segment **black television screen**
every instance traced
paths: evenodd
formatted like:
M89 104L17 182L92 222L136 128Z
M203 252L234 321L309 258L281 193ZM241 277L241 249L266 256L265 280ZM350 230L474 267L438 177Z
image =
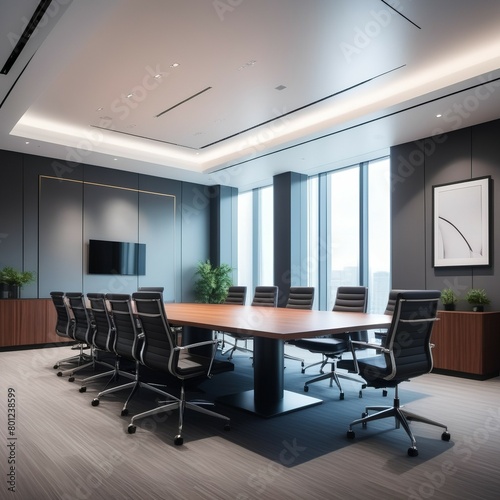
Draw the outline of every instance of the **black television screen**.
M124 242L97 240L89 240L89 262L88 270L89 274L108 274L131 275L145 275L145 262L146 244Z

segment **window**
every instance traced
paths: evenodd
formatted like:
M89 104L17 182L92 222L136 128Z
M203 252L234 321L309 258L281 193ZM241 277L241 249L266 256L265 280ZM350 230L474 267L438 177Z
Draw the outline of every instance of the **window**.
M312 177L308 181L308 283L317 289L317 302L321 309L332 310L338 286L363 285L368 286L368 312L381 313L385 310L391 282L390 271L390 165L388 157L374 161Z
M274 267L273 220L273 187L270 186L239 194L238 199L238 284L248 287L249 294L257 285L273 285L274 281L273 271Z

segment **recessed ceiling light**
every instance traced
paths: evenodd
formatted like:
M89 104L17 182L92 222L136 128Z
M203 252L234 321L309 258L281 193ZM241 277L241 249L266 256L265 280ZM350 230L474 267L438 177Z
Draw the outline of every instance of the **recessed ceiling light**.
M130 99L131 98L133 97L133 93L130 93L125 96Z
M113 161L117 161L118 159L117 158L113 158Z
M172 68L175 68L179 66L179 63L173 63L169 66Z
M282 85L278 85L280 86L275 87L275 89L280 91L286 89L286 86Z
M25 141L25 144L30 144L30 142L29 141Z
M437 114L436 117L438 118L442 117L442 114Z
M101 106L102 107L97 108L96 111L101 111L105 108Z

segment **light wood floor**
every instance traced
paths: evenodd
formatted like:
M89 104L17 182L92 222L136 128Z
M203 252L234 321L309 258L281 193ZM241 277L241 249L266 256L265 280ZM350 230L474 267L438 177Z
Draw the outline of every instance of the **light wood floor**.
M324 382L312 385L308 394L325 400L321 406L266 420L220 405L214 408L232 418L232 431L224 432L222 423L208 417L187 412L185 422L185 445L174 447L172 439L176 432L177 414L161 415L142 421L133 435L126 433L129 418L119 416L124 395L103 398L99 407L92 407L90 402L101 386L90 386L85 394L78 393L79 384L58 377L52 367L57 360L72 354L67 346L0 353L0 499L38 500L71 499L353 499L498 499L500 489L500 378L477 381L431 374L423 376L401 387L400 397L416 412L446 423L452 436L450 443L441 441L441 429L413 423L420 455L412 459L406 455L409 442L403 430L392 429L391 422L375 422L366 429L356 429L356 439L348 442L345 432L350 421L359 417L365 405L391 403L377 391L366 389L362 400L357 397L358 384L344 381L345 400L339 401L337 390ZM207 399L252 387L252 370L248 355L238 353L235 357L235 372L220 375L202 384L203 394L195 394ZM9 388L15 389L15 495L8 492L10 445L7 411ZM315 374L314 370L302 376L298 362L286 361L285 388L301 392L304 380ZM154 406L156 396L143 390L130 406L131 414Z

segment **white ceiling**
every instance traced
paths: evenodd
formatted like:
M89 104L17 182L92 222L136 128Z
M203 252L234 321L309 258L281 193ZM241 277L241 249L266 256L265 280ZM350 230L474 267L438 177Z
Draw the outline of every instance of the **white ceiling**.
M246 189L270 183L273 175L291 170L309 175L388 154L389 146L500 118L500 81L487 82L500 78L500 1L494 0L175 0L53 0L37 28L7 75L0 74L0 148L205 184L224 184ZM40 1L18 0L2 7L0 23L0 68L4 64Z

